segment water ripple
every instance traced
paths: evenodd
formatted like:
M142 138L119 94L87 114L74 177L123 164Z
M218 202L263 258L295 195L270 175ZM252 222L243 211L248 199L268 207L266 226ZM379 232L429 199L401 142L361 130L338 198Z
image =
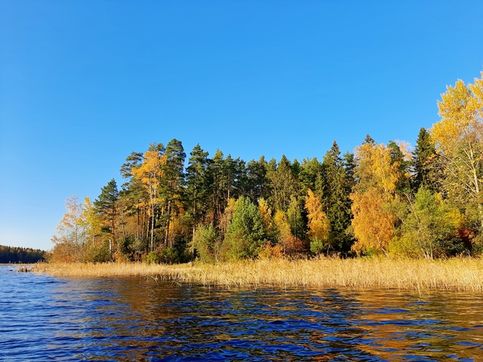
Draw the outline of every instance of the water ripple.
M167 282L161 282L143 278L105 279L60 279L28 273L16 273L12 267L0 266L0 360L86 360L155 360L162 359L170 361L198 360L300 360L309 359L343 361L352 360L367 361L392 360L477 360L483 353L482 294L430 293L423 295L405 292L376 290L372 291L280 289L230 290Z

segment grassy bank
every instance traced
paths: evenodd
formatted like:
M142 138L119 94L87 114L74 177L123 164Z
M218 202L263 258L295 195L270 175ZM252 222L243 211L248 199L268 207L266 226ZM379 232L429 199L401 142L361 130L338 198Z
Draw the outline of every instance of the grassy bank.
M106 277L129 276L159 276L183 282L194 282L206 285L219 285L232 287L273 285L285 287L301 286L312 287L387 288L422 290L433 289L444 290L483 291L483 259L457 258L445 260L414 260L379 258L342 259L323 258L315 260L302 260L290 261L281 259L271 260L244 261L215 264L204 264L200 263L173 265L162 265L134 263L79 264L38 264L34 271L62 277Z

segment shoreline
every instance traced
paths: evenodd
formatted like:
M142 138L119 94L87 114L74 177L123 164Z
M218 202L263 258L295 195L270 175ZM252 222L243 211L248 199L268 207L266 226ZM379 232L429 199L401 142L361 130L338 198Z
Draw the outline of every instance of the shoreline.
M443 260L372 258L349 259L321 258L309 260L288 260L284 259L252 260L213 264L197 263L179 264L107 263L98 264L86 263L56 264L43 263L35 265L32 271L59 277L86 278L143 276L156 276L180 282L198 283L208 286L241 287L260 287L264 286L287 287L306 287L315 288L342 287L354 289L367 289L434 290L483 292L483 258L454 258Z

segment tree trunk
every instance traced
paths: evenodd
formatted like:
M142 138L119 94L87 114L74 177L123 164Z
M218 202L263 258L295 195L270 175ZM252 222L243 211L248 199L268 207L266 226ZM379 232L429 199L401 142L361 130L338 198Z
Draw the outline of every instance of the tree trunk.
M167 206L167 217L165 233L165 245L170 247L172 246L170 241L169 238L170 217L171 213L171 200L169 200Z

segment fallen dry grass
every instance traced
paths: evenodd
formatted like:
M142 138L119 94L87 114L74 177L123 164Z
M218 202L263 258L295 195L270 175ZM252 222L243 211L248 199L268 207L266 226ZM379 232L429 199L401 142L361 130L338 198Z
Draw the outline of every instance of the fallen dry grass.
M158 276L183 282L194 282L206 285L219 285L233 287L272 285L284 287L341 287L366 289L375 288L390 288L420 290L436 289L440 290L483 291L483 258L454 258L446 260L422 260L379 258L363 258L353 259L321 258L310 260L291 260L279 259L229 262L216 264L195 263L174 265L162 265L135 263L120 263L86 264L79 263L65 264L40 264L35 267L34 271L61 277L110 277L133 276Z

